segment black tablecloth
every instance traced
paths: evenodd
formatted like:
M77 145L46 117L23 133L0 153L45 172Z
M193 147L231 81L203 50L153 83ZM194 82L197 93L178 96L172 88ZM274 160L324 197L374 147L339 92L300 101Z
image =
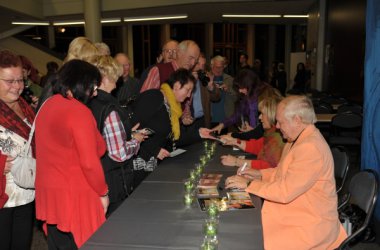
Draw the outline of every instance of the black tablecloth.
M203 239L202 225L207 215L200 210L199 206L196 201L191 208L185 208L183 201L183 180L188 178L190 169L193 169L204 151L203 144L196 144L186 148L186 152L173 158L165 159L158 167L108 219L102 226L85 244L81 249L86 250L149 249L199 249ZM257 208L251 209L221 212L218 236L220 250L257 249L263 249L263 245L261 221L261 201L257 196L250 196ZM227 154L239 154L228 147L218 145L215 155L206 168L205 173L223 173L223 179L236 173L236 168L224 167L220 164L220 155Z

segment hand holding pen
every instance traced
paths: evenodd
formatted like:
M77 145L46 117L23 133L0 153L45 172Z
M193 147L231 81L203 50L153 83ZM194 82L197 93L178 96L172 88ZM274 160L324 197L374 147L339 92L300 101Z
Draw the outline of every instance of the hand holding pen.
M246 168L248 164L246 163L248 162L244 162L243 166L238 169L237 174L238 175L242 175L242 173Z

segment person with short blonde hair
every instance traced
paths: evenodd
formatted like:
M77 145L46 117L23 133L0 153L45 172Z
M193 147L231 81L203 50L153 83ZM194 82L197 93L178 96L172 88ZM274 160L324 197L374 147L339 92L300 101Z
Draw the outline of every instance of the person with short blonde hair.
M73 59L77 59L86 61L87 60L96 55L99 55L100 53L98 49L88 38L84 37L78 37L74 39L73 39L70 44L68 50L66 58L64 59L64 63L65 63Z
M95 43L94 45L98 50L100 55L107 55L109 56L111 54L109 46L106 43L102 42L97 42L99 43Z
M277 105L282 99L281 94L266 98L260 101L258 106L261 113L259 117L260 120L264 129L264 136L258 139L242 140L234 138L229 135L225 135L221 136L221 140L227 145L232 145L257 156L256 160L243 159L230 155L225 155L220 158L223 165L241 167L245 165L255 169L259 169L272 168L276 167L280 159L284 144L280 133L276 128L276 111Z
M97 90L97 96L90 101L89 106L97 122L98 128L106 143L107 151L101 158L102 164L109 190L110 205L108 206L107 216L117 209L120 204L127 198L132 191L133 176L132 173L132 161L130 160L139 150L140 144L146 136L141 132L131 134L138 128L139 124L132 126L125 111L121 108L116 99L111 95L111 91L116 88L116 82L123 72L122 66L111 56L102 55L91 58L89 62L96 66L101 73L102 79Z

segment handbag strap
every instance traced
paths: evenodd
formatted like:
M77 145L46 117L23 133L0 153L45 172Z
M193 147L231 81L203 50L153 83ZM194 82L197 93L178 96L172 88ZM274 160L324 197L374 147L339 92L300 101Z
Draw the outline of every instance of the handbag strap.
M35 127L35 122L37 118L40 111L44 105L51 97L50 97L46 99L41 105L35 116L34 120L32 124L31 129L30 131L28 140L24 147L23 154L22 156L28 156L31 147L31 143L34 135Z

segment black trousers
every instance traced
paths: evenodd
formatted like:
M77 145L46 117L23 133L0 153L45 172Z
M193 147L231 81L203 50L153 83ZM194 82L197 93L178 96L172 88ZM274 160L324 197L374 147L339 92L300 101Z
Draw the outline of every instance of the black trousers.
M33 202L20 206L9 208L0 208L0 250L23 250L30 249L31 245L33 228L34 218L34 202Z
M58 229L56 225L47 224L47 233L48 249L51 250L76 250L78 249L75 243L72 233L67 232L63 232Z
M134 170L134 181L133 179L134 184L133 187L134 185L134 191L140 184L151 172L146 171L142 170Z

